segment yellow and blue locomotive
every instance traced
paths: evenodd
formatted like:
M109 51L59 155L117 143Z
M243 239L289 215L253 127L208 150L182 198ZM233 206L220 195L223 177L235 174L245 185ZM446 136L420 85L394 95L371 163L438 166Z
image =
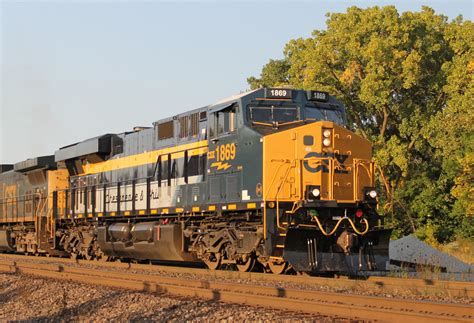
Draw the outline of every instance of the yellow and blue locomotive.
M353 272L359 270L384 270L388 257L389 229L383 229L382 218L376 213L377 193L374 187L374 166L368 141L345 128L345 110L343 104L325 92L275 88L264 88L240 94L211 105L155 122L152 127L136 127L133 131L120 134L107 134L61 148L52 156L38 158L11 166L3 165L4 172L0 175L0 250L50 254L104 260L120 259L163 261L204 262L211 270L226 265L234 266L242 271L250 271L258 263L270 272L283 273L290 267L299 272ZM32 202L31 213L26 213L26 203Z

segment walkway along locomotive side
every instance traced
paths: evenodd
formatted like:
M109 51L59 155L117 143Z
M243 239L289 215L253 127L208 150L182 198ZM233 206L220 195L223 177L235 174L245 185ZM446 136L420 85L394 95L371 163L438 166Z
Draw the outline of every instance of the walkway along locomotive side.
M250 271L257 262L273 273L283 273L290 266L299 272L354 272L358 270L383 270L387 261L390 230L384 228L382 218L376 213L377 193L374 188L374 171L370 142L345 128L345 109L341 102L324 92L274 88L266 88L243 93L208 106L155 122L152 127L137 127L131 132L103 135L61 148L54 155L35 158L13 165L2 165L0 171L0 250L11 252L36 253L104 260L120 258L142 260L204 262L211 270L227 264L235 265L240 271Z

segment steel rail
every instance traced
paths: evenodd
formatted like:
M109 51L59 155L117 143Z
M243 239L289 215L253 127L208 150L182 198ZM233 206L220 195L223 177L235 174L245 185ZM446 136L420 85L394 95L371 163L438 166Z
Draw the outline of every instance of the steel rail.
M141 270L155 272L162 272L205 275L216 278L221 278L247 280L254 280L274 282L281 282L320 286L322 285L340 288L361 289L371 289L389 291L396 293L400 291L406 292L407 291L424 295L438 295L443 294L450 297L465 297L474 298L474 282L449 281L445 280L429 279L399 278L389 277L371 276L366 279L333 278L319 277L300 275L277 275L261 273L203 269L201 268L179 267L174 266L142 264L111 262L103 262L83 260L77 260L65 258L53 258L28 256L9 254L0 254L0 257L3 257L14 260L20 260L43 261L61 263L73 263L81 265L91 265L100 267L117 268L133 270Z
M162 292L183 296L189 296L221 301L271 307L281 309L333 316L343 316L391 321L404 320L408 322L457 321L470 321L474 319L471 306L439 303L425 302L335 293L321 292L254 285L216 282L212 282L199 279L195 280L112 271L85 268L69 267L61 265L30 263L15 263L0 261L0 271L7 272L29 274L50 278L72 280L78 282L130 289L139 291Z

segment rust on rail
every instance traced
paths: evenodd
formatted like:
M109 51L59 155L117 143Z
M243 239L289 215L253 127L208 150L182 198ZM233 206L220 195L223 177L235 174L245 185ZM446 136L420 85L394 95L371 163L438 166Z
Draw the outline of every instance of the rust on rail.
M54 279L65 279L83 283L102 285L110 287L157 293L166 293L183 296L202 298L217 301L237 303L296 311L340 317L341 316L371 320L377 320L415 322L427 322L440 321L447 322L470 321L474 319L471 306L378 297L316 291L303 289L294 289L248 284L210 281L202 278L196 279L187 279L155 275L116 271L111 271L101 265L95 268L75 267L69 266L66 261L62 264L45 264L17 261L0 261L0 271L27 274Z

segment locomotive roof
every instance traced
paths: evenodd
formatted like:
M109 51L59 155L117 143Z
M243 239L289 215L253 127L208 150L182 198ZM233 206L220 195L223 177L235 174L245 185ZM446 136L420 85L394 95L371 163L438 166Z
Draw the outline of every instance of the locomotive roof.
M217 106L235 101L245 96L258 91L261 90L260 88L258 89L252 90L228 97L221 100L215 103L208 106L208 108L212 109L213 108Z
M49 155L45 156L40 156L28 159L14 164L13 169L17 172L25 173L29 172L33 170L42 169L52 169L56 168L54 157L54 155Z
M124 138L137 132L143 131L143 135L149 136L154 130L149 128L144 127L131 131L114 134L109 133L86 139L82 141L59 148L55 153L55 162L62 161L88 155L97 154L108 155L111 151L111 143L112 137L116 138L119 137ZM185 111L153 122L153 126L179 119L184 116L190 116L197 113L211 113L225 108L246 97L257 97L255 96L267 97L267 92L273 89L281 89L279 88L258 88L260 89L251 90L227 97L209 105L194 109ZM344 106L334 98L325 92L319 92L325 95L324 100L316 100L319 107L332 106L335 104L342 110ZM303 97L306 99L313 92L319 91L310 91L291 89L294 93L294 97ZM203 121L207 116L201 117L198 118ZM280 88L283 90L291 90L287 89Z
M56 162L74 158L91 154L103 153L104 154L110 153L110 138L117 135L111 134L105 134L91 138L66 146L62 147L55 152L55 160Z

